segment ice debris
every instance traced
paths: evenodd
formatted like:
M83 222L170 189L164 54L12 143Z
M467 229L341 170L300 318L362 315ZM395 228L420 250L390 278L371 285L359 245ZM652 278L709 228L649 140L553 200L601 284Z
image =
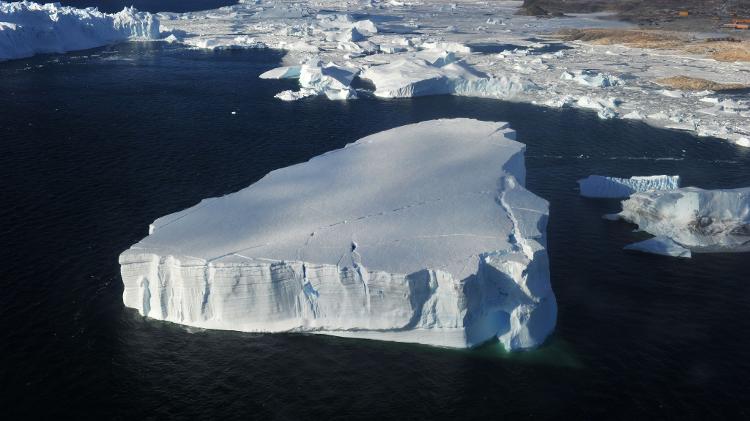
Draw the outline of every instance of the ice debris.
M265 79L299 79L300 91L284 91L276 95L277 98L288 101L295 100L310 96L323 95L332 100L343 100L357 98L356 91L350 86L359 70L338 66L332 63L323 64L315 61L298 66L287 66L270 70L259 76Z
M572 81L581 85L589 87L605 88L610 87L619 86L624 84L623 80L614 75L584 70L580 70L576 71L570 72L567 71L562 73L561 79L564 80Z

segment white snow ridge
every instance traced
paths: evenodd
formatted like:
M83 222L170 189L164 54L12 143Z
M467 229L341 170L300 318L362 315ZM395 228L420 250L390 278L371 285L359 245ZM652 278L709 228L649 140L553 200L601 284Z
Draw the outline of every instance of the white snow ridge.
M114 14L103 13L94 8L78 9L54 3L40 4L26 1L9 3L0 1L0 61L28 57L41 53L60 53L97 47L130 39L159 39L159 21L150 13L139 12L131 7Z
M151 234L120 255L125 305L149 317L204 328L259 332L295 331L453 347L472 347L497 337L507 350L538 346L555 329L557 305L550 283L546 245L548 203L525 189L524 145L515 141L515 132L504 123L457 119L428 121L375 134L301 164L273 171L251 186L224 197L208 199L191 208L155 220Z

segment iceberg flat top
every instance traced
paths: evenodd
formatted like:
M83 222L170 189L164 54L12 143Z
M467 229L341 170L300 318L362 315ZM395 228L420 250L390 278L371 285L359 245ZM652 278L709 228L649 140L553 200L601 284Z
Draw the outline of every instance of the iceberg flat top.
M218 199L208 199L189 209L160 218L152 224L153 233L133 247L137 249L156 249L163 253L193 257L208 261L260 258L278 260L296 260L335 265L351 265L353 259L367 267L390 272L407 274L424 268L443 269L460 279L476 269L479 253L510 248L508 235L514 228L498 199L501 177L511 175L524 182L523 145L512 140L514 133L506 124L462 119L425 122L378 133L304 163L272 172L248 188ZM545 212L545 203L539 199L536 211Z

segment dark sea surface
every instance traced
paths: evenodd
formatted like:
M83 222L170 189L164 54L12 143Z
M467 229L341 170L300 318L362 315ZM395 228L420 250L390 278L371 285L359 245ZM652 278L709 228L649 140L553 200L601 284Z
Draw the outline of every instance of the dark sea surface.
M750 186L750 151L718 140L652 128L635 121L600 121L594 113L448 96L398 100L361 99L340 103L317 98L288 103L273 99L274 93L295 87L295 81L262 81L256 76L279 63L279 53L252 51L201 52L161 43L132 43L58 56L43 56L0 64L0 259L0 405L5 419L344 419L477 419L528 418L617 419L726 417L738 419L750 417L750 282L748 253L699 255L687 260L624 252L622 246L648 237L627 223L603 221L600 215L619 210L619 201L582 199L575 181L590 174L621 176L679 173L686 184L709 188ZM123 306L118 254L146 235L148 224L158 217L250 185L271 170L303 161L372 133L408 123L444 117L463 117L510 122L527 148L528 188L551 202L549 236L552 282L559 304L558 327L553 337L538 350L507 355L497 343L464 352L413 345L296 334L254 334L196 330L144 318Z

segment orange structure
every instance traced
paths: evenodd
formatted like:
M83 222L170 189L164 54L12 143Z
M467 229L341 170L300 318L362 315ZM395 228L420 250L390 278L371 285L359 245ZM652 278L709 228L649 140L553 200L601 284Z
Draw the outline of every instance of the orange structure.
M679 11L678 14L680 17L687 17L689 16L689 12L687 11Z
M745 19L733 18L729 24L724 24L723 27L733 29L747 30L750 29L750 19Z

